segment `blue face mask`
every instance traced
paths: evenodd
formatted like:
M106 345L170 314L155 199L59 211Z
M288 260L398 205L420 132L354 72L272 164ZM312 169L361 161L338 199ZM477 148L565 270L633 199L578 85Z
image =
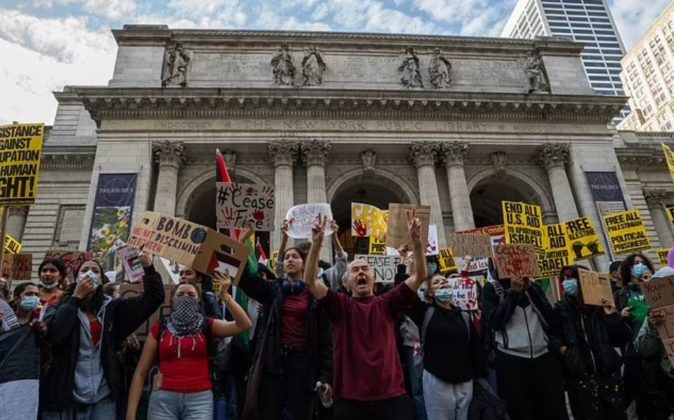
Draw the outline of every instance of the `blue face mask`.
M570 296L574 296L574 297L578 296L578 280L574 278L568 278L570 279L566 279L562 282L562 286L565 294Z
M39 297L37 296L27 296L22 299L19 304L19 308L24 311L27 312L32 312L36 310L40 303Z
M79 275L79 281L82 281L88 278L91 278L94 288L98 287L100 283L100 279L98 275L91 271L89 271L85 273Z
M641 263L636 263L632 268L631 272L633 276L637 279L641 279L648 270L648 268L645 264Z
M453 297L451 289L447 288L442 289L435 290L434 297L438 302L446 303L450 303L453 301Z

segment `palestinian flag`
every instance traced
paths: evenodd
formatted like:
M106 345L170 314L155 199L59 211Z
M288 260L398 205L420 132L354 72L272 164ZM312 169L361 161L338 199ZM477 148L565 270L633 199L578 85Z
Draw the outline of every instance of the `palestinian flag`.
M39 390L40 353L37 337L31 326L21 326L0 334L0 419L36 419L38 412Z
M228 183L228 184L233 182L229 174L225 159L220 151L216 147L216 182ZM233 239L238 241L243 233L243 229L229 229L229 236Z
M216 271L229 275L231 278L235 278L241 264L241 262L232 256L230 255L214 251L211 257L211 260L208 267L208 272L212 273Z
M258 240L256 247L257 252L258 256L258 263L260 264L267 265L268 263L268 258L260 242Z

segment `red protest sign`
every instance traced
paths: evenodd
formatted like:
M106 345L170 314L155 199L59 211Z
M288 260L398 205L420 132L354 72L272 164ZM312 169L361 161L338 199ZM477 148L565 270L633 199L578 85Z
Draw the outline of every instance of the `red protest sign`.
M526 277L537 278L541 277L537 262L535 249L533 245L525 244L502 244L494 247L494 258L497 265L499 278L509 278Z

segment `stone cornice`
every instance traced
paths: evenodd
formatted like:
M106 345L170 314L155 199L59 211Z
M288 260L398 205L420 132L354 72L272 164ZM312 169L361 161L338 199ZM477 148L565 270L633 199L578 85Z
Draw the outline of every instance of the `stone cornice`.
M46 170L53 169L63 169L92 170L96 152L95 148L64 148L44 147L41 162L41 168Z
M607 122L623 107L625 98L604 96L554 95L537 95L460 92L348 90L287 88L265 89L255 88L239 89L187 88L182 89L83 87L70 87L69 92L55 93L56 98L72 100L72 95L77 95L98 125L104 119L145 118L190 118L303 116L312 117L353 117L357 116L436 119L441 118L478 118L550 121Z
M623 165L628 165L638 167L665 164L665 158L661 147L659 143L655 144L630 144L626 147L616 147L615 150L618 161Z

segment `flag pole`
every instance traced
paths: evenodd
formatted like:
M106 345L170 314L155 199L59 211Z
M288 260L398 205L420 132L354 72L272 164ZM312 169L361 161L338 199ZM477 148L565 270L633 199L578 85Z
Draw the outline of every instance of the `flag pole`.
M2 215L0 219L0 236L2 239L2 246L0 246L0 268L4 262L5 252L6 233L6 229L8 214L8 208L3 206L2 211ZM9 283L10 279L6 279Z

